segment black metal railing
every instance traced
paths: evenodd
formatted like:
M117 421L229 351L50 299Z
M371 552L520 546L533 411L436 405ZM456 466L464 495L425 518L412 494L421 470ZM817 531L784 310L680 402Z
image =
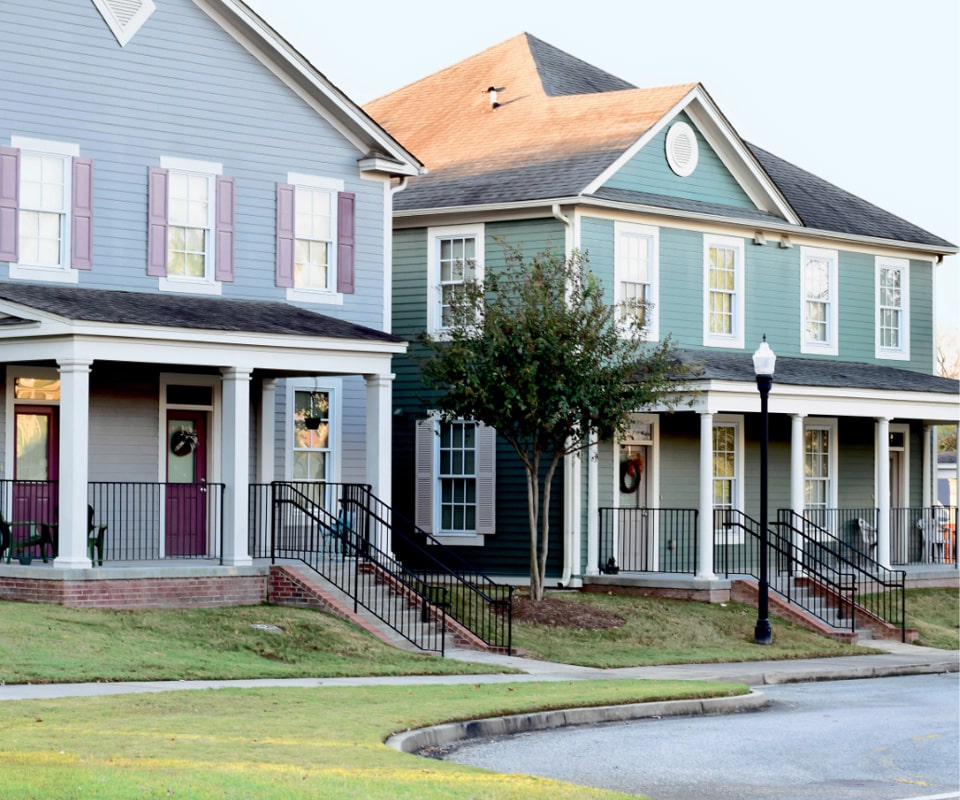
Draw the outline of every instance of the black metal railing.
M148 561L164 559L222 559L224 528L223 523L224 483L90 482L88 490L89 501L94 511L94 523L106 526L104 538L104 561Z
M697 509L653 508L606 508L599 508L599 565L602 572L626 571L696 574L698 547L697 541L698 515Z
M892 508L890 518L890 558L893 565L943 564L958 567L957 549L958 507L934 506L925 508Z
M906 636L905 609L905 571L883 566L859 546L859 530L854 537L839 537L820 527L806 515L800 515L789 509L779 509L776 526L782 535L794 543L793 562L798 576L808 576L814 569L827 576L834 575L839 583L852 582L857 609L900 629L902 641Z
M295 559L305 563L403 636L423 649L444 651L447 616L453 619L486 644L510 652L512 641L512 587L494 582L376 498L366 485L306 482L277 482L251 487L251 554ZM270 507L269 523L261 512ZM424 627L424 621L438 624Z
M767 529L768 590L833 627L856 632L856 620L853 611L857 596L857 584L853 573L821 558L822 554L809 546L812 540L802 531L786 532L779 526ZM732 508L714 511L715 570L728 578L732 575L747 575L759 580L762 539L760 522Z

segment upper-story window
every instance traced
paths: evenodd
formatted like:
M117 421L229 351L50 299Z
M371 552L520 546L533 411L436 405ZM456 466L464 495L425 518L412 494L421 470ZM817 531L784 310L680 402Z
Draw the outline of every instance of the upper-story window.
M163 157L160 168L150 168L148 178L148 274L158 277L160 290L220 295L222 281L232 281L234 276L234 243L235 189L233 179L222 175L222 164L169 157Z
M909 339L909 260L877 256L876 263L876 358L906 360L910 358Z
M615 301L621 323L625 324L634 319L641 329L646 339L658 339L658 316L657 312L658 292L658 228L623 222L615 222Z
M742 348L744 344L744 248L742 239L732 237L704 236L704 346L737 347Z
M10 261L10 278L75 283L79 280L76 270L90 269L92 265L92 238L93 186L92 161L79 157L78 145L12 136L11 147L0 147L0 260Z
M468 283L482 281L484 240L482 224L473 226L434 228L428 229L428 291L429 295L427 317L428 331L434 333L448 329L452 323L451 304Z
M801 247L801 353L820 353L836 355L838 351L838 300L837 296L838 256L837 251L806 247Z
M338 304L343 302L343 295L354 292L354 235L355 194L344 192L343 180L289 172L288 183L277 185L277 286L286 287L288 299L309 302Z

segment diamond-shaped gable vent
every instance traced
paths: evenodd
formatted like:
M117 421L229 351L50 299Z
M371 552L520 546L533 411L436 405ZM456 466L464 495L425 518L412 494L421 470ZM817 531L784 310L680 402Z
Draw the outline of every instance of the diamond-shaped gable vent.
M125 46L145 22L155 9L154 0L92 0L94 4L121 46Z

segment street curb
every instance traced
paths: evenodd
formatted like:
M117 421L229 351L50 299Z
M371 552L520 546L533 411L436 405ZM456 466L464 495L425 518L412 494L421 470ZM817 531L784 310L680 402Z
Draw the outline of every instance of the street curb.
M767 698L760 691L752 690L748 694L732 697L680 700L555 710L449 723L403 732L389 737L385 743L391 748L408 753L417 753L429 748L445 747L463 740L501 736L573 726L676 716L689 716L709 714L725 714L756 710L768 704Z
M761 674L759 681L744 681L751 685L775 685L806 682L834 681L931 674L943 674L960 672L960 662L954 661L949 663L945 662L921 664L885 665L839 669L834 671L818 670L790 672L770 672Z

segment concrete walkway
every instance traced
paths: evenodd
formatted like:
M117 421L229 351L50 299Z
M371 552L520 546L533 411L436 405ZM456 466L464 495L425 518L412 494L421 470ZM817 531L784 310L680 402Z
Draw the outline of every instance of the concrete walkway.
M939 650L898 643L873 640L870 645L888 651L882 654L799 660L639 667L603 670L465 650L447 650L447 658L520 670L519 675L509 673L423 676L278 679L117 682L70 684L21 684L0 686L0 701L96 696L219 688L303 687L303 688L384 685L466 684L613 679L645 679L714 680L747 684L752 687L780 683L851 679L960 671L960 652Z

